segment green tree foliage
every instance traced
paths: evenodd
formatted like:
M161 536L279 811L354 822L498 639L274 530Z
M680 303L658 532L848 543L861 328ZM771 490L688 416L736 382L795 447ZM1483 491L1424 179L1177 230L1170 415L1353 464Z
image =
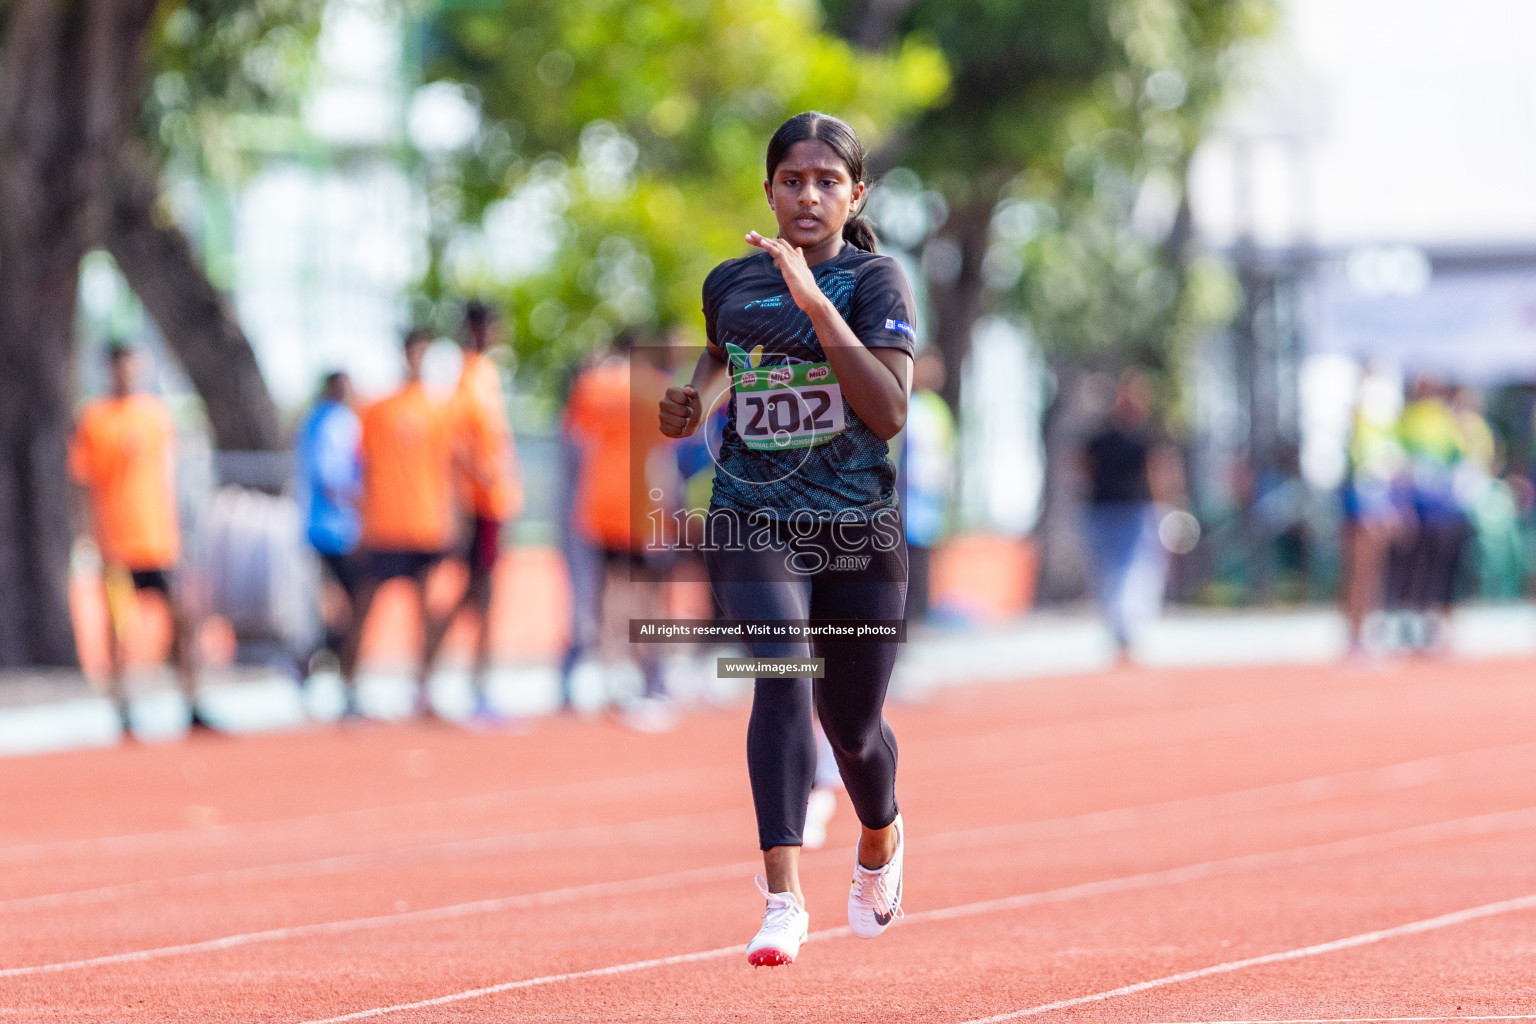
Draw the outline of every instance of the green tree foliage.
M1267 27L1272 0L825 0L844 36L880 50L916 38L936 41L952 68L953 84L945 101L925 113L884 155L885 162L911 168L944 197L950 214L934 239L946 257L929 261L935 338L953 369L968 349L971 326L984 312L1010 310L1024 315L1047 350L1061 357L1155 354L1186 332L1182 318L1220 311L1220 277L1207 261L1187 265L1184 248L1188 227L1183 172L1233 65L1234 47ZM1147 216L1159 202L1173 217ZM950 374L952 399L959 374Z
M521 0L503 5L446 6L426 25L422 63L427 80L462 83L481 110L485 123L471 151L434 169L432 200L436 222L466 225L440 234L430 292L495 294L510 299L517 319L519 355L535 369L565 366L627 326L650 329L699 326L699 286L712 264L743 252L745 231L773 226L761 189L766 139L783 119L804 109L823 109L848 119L868 141L879 144L906 118L942 97L949 83L945 61L933 47L914 37L876 56L822 31L819 8L804 0L563 0Z
M952 206L966 202L975 194L992 203L1001 184L1054 150L1057 126L1067 110L1116 62L1115 45L1108 27L1105 0L826 0L826 10L845 36L869 51L881 52L912 39L929 39L941 49L952 70L953 85L946 99L918 118L887 155L916 171L945 194Z
M201 173L233 178L249 170L264 140L300 145L295 116L310 75L324 0L185 0L158 6L146 56L149 73L141 116L140 137L162 154L193 160ZM272 119L265 140L254 127L260 118Z
M1186 177L1189 162L1236 67L1241 44L1267 29L1272 12L1266 0L1123 0L1109 22L1120 54L1119 65L1087 91L1058 127L1059 158L1031 168L1014 180L993 229L995 284L1018 278L1004 299L1025 312L1043 342L1065 356L1115 356L1154 364L1175 363L1190 337L1233 314L1237 302L1229 273L1219 260L1192 252Z

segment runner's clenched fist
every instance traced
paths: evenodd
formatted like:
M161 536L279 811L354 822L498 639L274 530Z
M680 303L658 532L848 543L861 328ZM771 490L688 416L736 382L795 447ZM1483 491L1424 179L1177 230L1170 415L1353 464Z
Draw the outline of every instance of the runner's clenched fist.
M696 429L702 417L702 402L694 385L681 387L669 387L659 405L659 422L662 433L667 436L677 438L689 437Z

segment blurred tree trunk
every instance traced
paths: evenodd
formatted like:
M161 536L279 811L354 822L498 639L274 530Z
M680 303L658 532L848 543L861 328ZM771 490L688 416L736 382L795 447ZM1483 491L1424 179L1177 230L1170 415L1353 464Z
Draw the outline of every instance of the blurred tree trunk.
M984 311L984 287L983 263L987 250L991 217L996 197L987 190L979 188L968 203L951 210L942 230L927 244L942 247L937 258L931 252L926 260L933 339L943 358L946 374L942 395L952 409L958 411L963 361L969 351L973 328Z
M113 188L111 218L105 244L129 284L159 328L203 400L216 447L225 450L275 450L284 443L275 410L253 352L225 297L214 288L185 234L176 226L160 201L160 174L146 153L131 144L123 150Z
M104 197L115 155L131 125L143 40L155 5L153 0L13 0L6 10L3 56L0 60L0 666L28 664L70 666L77 663L68 603L69 491L64 465L72 411L70 371L79 262L105 222Z
M1061 604L1094 596L1093 580L1096 571L1083 527L1089 483L1084 474L1085 446L1092 435L1102 428L1116 372L1136 360L1137 353L1129 351L1095 358L1060 356L1052 362L1059 386L1041 427L1046 454L1046 475L1042 500L1042 515L1035 534L1040 547L1039 601L1046 604ZM1181 301L1193 236L1192 212L1186 186L1167 237L1162 244L1164 259L1180 281ZM1159 391L1163 396L1175 396L1181 387L1177 376L1184 364L1159 352L1142 352L1142 360L1148 370L1159 363ZM1166 397L1161 411L1165 417L1174 399Z
M0 667L78 665L68 599L68 562L73 533L65 450L72 427L74 323L80 261L88 250L110 239L120 240L153 315L174 325L164 332L178 351L201 354L195 338L213 316L231 319L197 265L182 237L179 251L169 240L175 230L164 224L147 233L116 198L123 175L145 174L144 163L124 173L123 148L136 127L147 34L156 0L11 0L0 9L4 21L0 47ZM195 384L205 388L218 434L244 444L276 443L277 430L265 388L251 384L249 348L241 359L227 330L209 330L211 352L190 368ZM227 401L248 407L243 414L221 408ZM148 233L160 242L158 248L141 240ZM174 290L162 282L182 277Z
M72 416L70 352L75 291L80 254L62 229L63 210L36 217L35 228L60 225L60 237L52 243L19 227L8 203L0 224L0 338L0 666L26 665L73 666L77 658L68 606L67 569L73 534L70 518L70 488L64 466Z
M924 261L933 339L945 365L945 381L940 394L958 415L962 367L969 348L973 328L985 309L983 264L989 240L990 221L1002 182L995 170L981 167L973 169L978 180L967 187L965 201L953 204L943 227L928 243L939 242L947 251L944 258ZM872 53L888 48L895 41L901 21L919 0L859 0L848 7L838 29L845 39ZM869 158L870 169L880 173L900 163L914 140L909 132L902 131Z
M857 45L867 50L876 51L888 46L896 34L897 28L901 20L915 4L917 0L858 0L851 8L841 28L842 34Z

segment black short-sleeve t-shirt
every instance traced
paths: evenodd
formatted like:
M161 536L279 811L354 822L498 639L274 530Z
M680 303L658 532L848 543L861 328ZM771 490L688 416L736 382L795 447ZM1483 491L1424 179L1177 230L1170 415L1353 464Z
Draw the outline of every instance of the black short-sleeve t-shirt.
M1092 502L1096 504L1126 502L1147 502L1152 500L1148 470L1149 457L1153 446L1151 435L1146 431L1111 425L1092 438L1086 446L1091 465Z
M765 510L782 519L802 509L815 514L857 511L868 513L897 506L895 475L887 444L862 421L843 398L844 430L822 445L773 451L748 448L737 431L736 402L729 401L714 483L713 504L745 512ZM723 351L729 343L750 353L762 347L754 367L825 362L825 355L809 317L798 308L770 254L762 252L719 264L704 281L703 301L708 339ZM894 348L914 353L914 302L907 277L897 260L846 244L838 255L811 268L817 283L858 338L869 348Z

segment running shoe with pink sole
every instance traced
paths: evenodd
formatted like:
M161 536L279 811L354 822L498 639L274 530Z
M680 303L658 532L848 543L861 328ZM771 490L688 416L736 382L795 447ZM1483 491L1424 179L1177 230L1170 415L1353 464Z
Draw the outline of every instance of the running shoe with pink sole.
M800 905L792 893L770 893L765 879L758 875L756 879L757 886L767 902L760 930L747 946L747 960L753 966L780 966L793 963L801 945L807 938L809 915Z

